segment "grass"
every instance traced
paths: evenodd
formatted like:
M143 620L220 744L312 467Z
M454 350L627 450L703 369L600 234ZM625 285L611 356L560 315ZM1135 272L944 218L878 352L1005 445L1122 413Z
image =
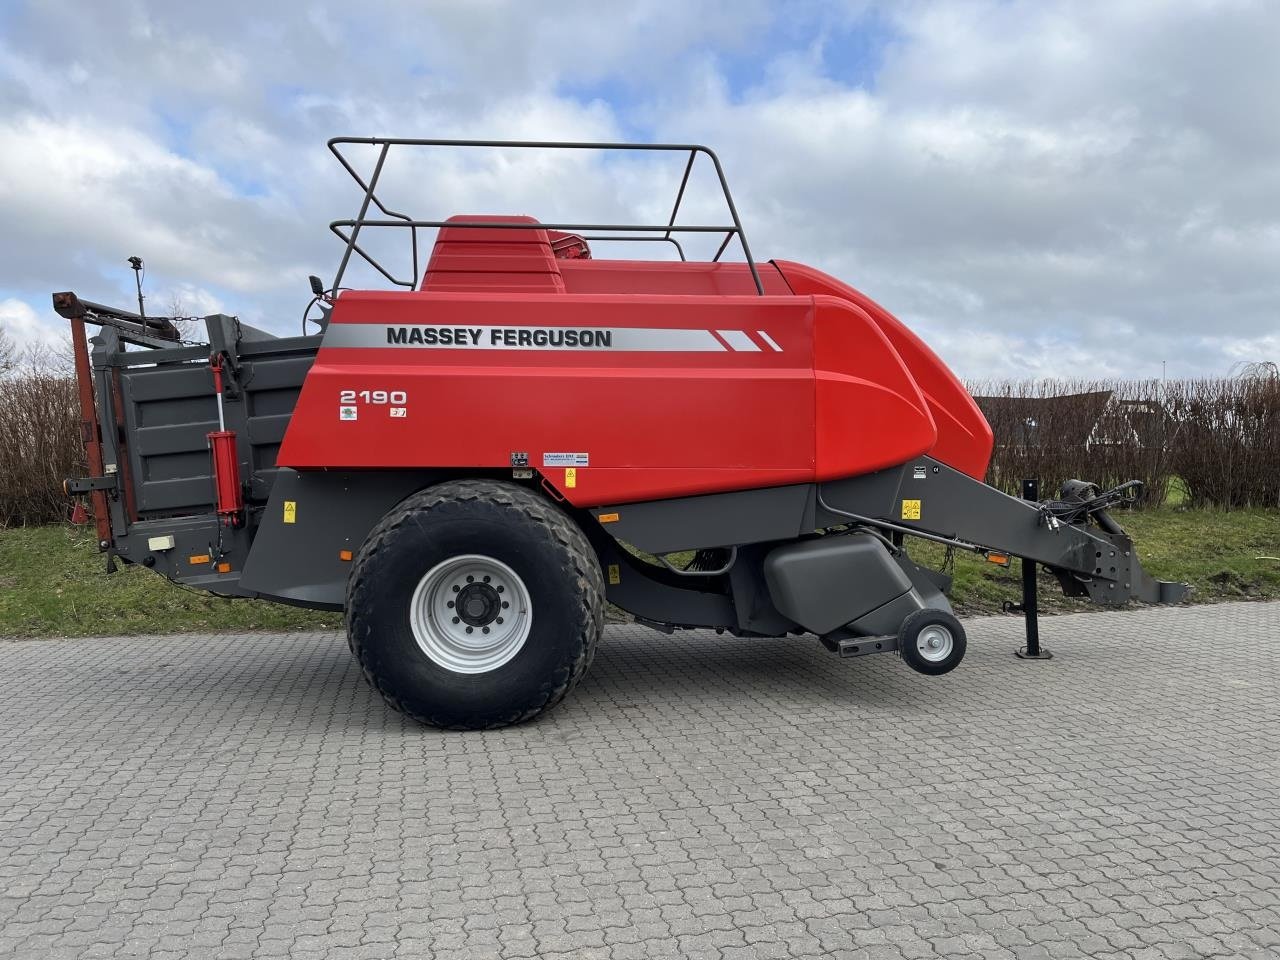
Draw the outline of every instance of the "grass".
M0 530L0 637L108 636L195 631L341 629L343 617L261 601L227 600L177 587L145 568L122 566L116 574L105 575L103 557L96 552L91 528L57 526ZM1142 563L1156 578L1189 581L1193 586L1192 602L1280 598L1280 560L1259 558L1280 556L1280 510L1204 511L1165 507L1147 511L1122 514L1117 517L1136 542ZM995 613L1003 600L1016 600L1021 590L1016 561L1010 569L999 568L969 554L955 555L953 600L962 614ZM1088 602L1063 598L1055 582L1046 577L1040 603L1044 612L1089 609ZM942 562L943 548L916 539L907 548L918 561L936 567Z
M1191 583L1190 602L1200 603L1247 599L1280 599L1280 560L1262 557L1280 558L1280 511L1255 509L1228 512L1161 507L1153 510L1115 513L1115 518L1133 539L1144 568L1155 578ZM1016 561L1007 569L996 566L973 554L955 554L953 602L964 615L998 612L1003 601L1020 598L1020 572ZM1041 576L1040 605L1042 612L1062 612L1092 608L1087 600L1065 598L1053 577ZM936 567L943 561L943 547L917 540L908 544L908 551L917 562Z
M184 589L143 567L121 565L116 574L105 574L105 557L97 552L92 527L52 526L0 530L0 637L116 636L133 634L214 631L333 629L343 626L341 614L316 612L265 601L222 599L202 592Z

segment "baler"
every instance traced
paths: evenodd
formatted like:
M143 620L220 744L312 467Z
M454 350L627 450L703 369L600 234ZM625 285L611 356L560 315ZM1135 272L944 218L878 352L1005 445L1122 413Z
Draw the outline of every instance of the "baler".
M1128 494L1073 481L1054 499L1029 503L984 483L994 438L963 385L915 334L867 296L814 268L785 260L755 261L717 156L704 146L337 138L328 146L362 190L358 216L330 224L345 248L332 284L311 278L319 332L277 337L224 314L204 318L208 343L181 343L171 322L58 293L54 309L72 322L90 476L67 481L68 493L92 499L100 549L114 561L144 565L178 583L228 597L256 597L346 613L349 645L369 681L389 703L421 722L451 728L490 728L531 718L562 700L589 668L609 602L663 632L709 628L746 638L810 635L845 657L891 651L925 675L950 672L965 654L966 636L947 599L950 578L912 560L905 545L919 538L974 552L1019 557L1050 569L1067 593L1105 604L1177 601L1186 589L1144 573L1130 539L1106 510ZM422 221L388 208L377 191L388 157L396 151L458 147L658 151L676 154L685 171L669 220L650 224L542 223L528 216L472 215ZM729 215L721 225L677 222L691 172L699 158L712 167ZM380 261L361 238L398 230L410 247L412 267L403 276ZM675 259L599 259L591 244L624 239L661 244ZM378 271L388 289L345 289L341 282L354 257ZM724 237L712 259L685 259L689 235ZM356 147L372 153L372 173L360 173L349 155ZM419 260L419 233L436 233L426 264ZM85 323L99 327L88 351ZM722 258L732 242L742 259Z

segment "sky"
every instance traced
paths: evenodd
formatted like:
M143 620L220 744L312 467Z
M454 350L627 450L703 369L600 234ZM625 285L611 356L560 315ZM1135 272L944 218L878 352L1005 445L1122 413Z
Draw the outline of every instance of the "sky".
M324 146L330 136L375 136L703 142L719 153L756 258L802 260L858 287L918 331L963 378L1100 377L1222 376L1240 361L1280 360L1280 4L1261 0L914 2L651 2L547 4L524 0L305 2L134 0L0 0L0 323L18 343L60 340L65 328L49 307L51 291L72 289L87 299L127 306L134 300L129 255L144 257L150 311L227 312L279 334L299 332L311 273L330 280L343 250L327 224L356 213L360 196ZM545 220L666 218L682 168L668 158L453 153L400 160L386 175L390 204L426 220L462 213L528 213ZM692 183L686 221L723 222L706 169Z

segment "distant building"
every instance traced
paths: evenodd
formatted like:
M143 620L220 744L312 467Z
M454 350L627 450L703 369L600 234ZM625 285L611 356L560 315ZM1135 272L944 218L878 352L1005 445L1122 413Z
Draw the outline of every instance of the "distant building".
M1018 396L975 396L974 399L991 426L998 446L1021 448L1040 446L1045 441L1061 447L1084 447L1122 445L1162 447L1167 426L1167 415L1162 405L1154 400L1115 399L1111 390L1042 397Z

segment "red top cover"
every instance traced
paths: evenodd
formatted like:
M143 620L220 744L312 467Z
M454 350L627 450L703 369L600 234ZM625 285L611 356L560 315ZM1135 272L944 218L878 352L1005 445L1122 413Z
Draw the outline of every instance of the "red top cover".
M991 450L991 432L962 386L923 343L873 302L825 275L797 264L760 265L766 296L759 296L746 264L556 260L544 230L452 230L443 229L420 291L352 291L341 294L283 440L277 463L298 469L429 468L504 470L527 463L577 506L593 506L854 476L908 461L927 453L976 477L984 474Z

